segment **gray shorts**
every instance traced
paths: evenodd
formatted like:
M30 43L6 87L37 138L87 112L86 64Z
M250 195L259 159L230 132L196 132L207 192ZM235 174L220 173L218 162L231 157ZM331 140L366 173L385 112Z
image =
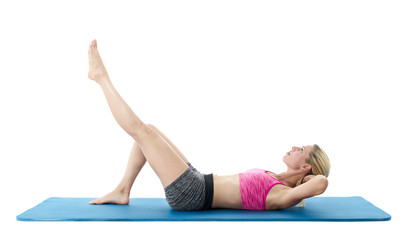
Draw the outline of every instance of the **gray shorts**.
M202 174L189 163L188 164L189 168L180 176L173 182L164 189L165 193L166 199L171 208L175 210L188 211L193 211L207 209L211 207L212 201L212 197L210 189L210 183L206 184L205 176L206 175ZM212 180L212 175L209 175Z

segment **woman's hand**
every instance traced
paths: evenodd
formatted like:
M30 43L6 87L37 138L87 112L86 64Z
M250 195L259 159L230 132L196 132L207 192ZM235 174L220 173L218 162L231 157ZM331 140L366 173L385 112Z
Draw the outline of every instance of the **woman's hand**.
M305 176L302 182L303 183L310 181L310 180L316 176L317 175L309 175Z

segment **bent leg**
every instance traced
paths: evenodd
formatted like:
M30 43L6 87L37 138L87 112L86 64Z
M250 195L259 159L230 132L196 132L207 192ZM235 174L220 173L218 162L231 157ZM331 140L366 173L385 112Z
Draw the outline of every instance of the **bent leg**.
M130 191L137 176L146 162L146 159L141 150L139 144L135 141L131 150L126 170L124 175L121 181L118 185L113 191L106 195L98 199L91 201L90 204L103 204L107 203L122 204L128 204L129 202Z
M164 188L173 182L189 168L187 163L182 159L167 141L152 128L145 124L143 132L138 132L139 136L135 140L139 141L140 146L142 151L151 167L157 175L161 182Z
M130 192L133 185L137 176L147 161L138 143L135 140L129 157L129 158L126 170L122 179L118 185L113 191L106 195L100 198L94 200L89 203L91 204L104 204L108 203L117 204L128 204L129 200ZM162 133L158 128L151 124L147 125L154 130L169 144L185 163L188 164L188 160L186 158L178 148L173 144L171 140Z
M151 124L146 124L154 130L168 143L181 158L186 164L189 162L183 154L172 142L169 138L165 135L155 126Z
M117 188L128 192L129 193L137 176L145 164L147 160L142 152L139 144L138 144L135 140L131 151L130 154L127 166L125 173L122 179Z

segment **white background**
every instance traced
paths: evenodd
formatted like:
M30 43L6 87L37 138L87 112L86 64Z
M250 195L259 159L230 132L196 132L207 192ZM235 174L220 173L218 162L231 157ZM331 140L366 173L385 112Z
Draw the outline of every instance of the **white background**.
M64 239L103 238L162 238L174 239L182 236L215 239L220 236L233 239L264 237L274 238L347 239L351 237L409 237L408 229L402 225L411 220L411 188L413 119L412 115L413 5L410 1L193 1L1 1L0 6L0 130L1 238ZM99 86L87 78L88 64L87 52L90 41L95 39L112 81L119 92L144 122L154 124L168 136L197 168L206 173L231 174L257 167L279 172L286 170L281 158L291 147L317 143L328 153L332 163L330 185L324 196L362 196L393 216L391 222L355 223L246 222L163 223L63 222L38 223L15 221L16 216L49 197L99 197L112 190L122 177L133 141L117 124L112 116ZM130 197L164 197L163 188L150 167L146 166L137 179Z

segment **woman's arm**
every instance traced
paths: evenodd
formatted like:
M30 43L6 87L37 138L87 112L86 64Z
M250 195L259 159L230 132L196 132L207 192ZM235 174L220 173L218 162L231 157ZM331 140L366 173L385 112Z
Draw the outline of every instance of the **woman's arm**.
M305 176L302 182L303 183L310 181L310 180L316 176L317 175L311 175L313 174Z
M322 194L326 189L328 185L328 181L326 177L322 175L309 175L303 180L306 182L294 188L290 189L286 193L283 197L282 200L283 205L287 207L293 206L300 202L301 200L318 195Z

